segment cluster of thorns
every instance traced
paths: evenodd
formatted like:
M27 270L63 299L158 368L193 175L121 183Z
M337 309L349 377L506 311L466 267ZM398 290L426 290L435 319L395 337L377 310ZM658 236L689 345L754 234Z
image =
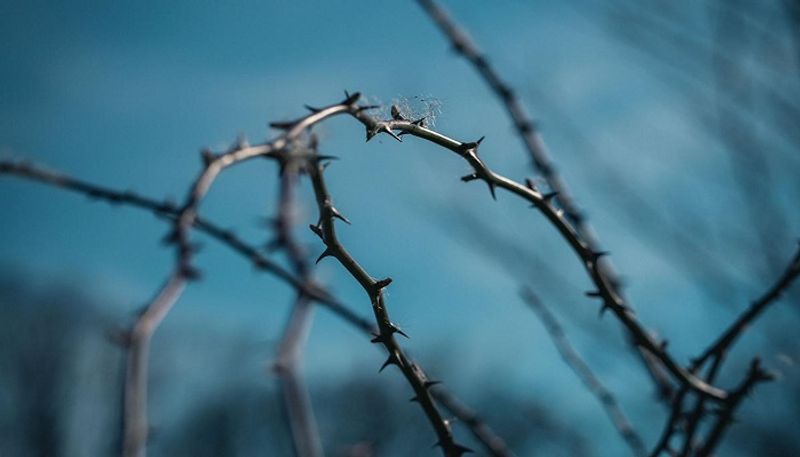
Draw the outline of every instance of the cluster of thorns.
M558 175L538 132L510 87L506 85L467 36L439 6L428 0L419 2L451 41L456 51L475 67L504 105L537 170L549 186L549 192L538 188L530 179L520 183L492 171L478 155L482 140L463 142L428 128L425 118L408 119L393 105L390 119L379 119L370 114L377 106L359 104L360 93L348 94L341 102L319 108L307 107L310 113L293 121L270 124L281 133L269 141L253 146L242 140L224 153L202 152L203 166L182 203L176 204L103 187L17 161L0 161L0 173L19 176L88 195L93 198L146 209L167 220L171 227L165 241L175 249L175 261L169 277L126 333L119 339L128 353L124 380L123 455L138 457L146 454L147 434L147 374L149 345L154 332L189 284L200 276L193 264L196 248L191 236L193 229L203 232L250 261L257 268L278 277L296 291L295 303L276 356L275 371L280 378L296 455L313 457L322 453L306 391L296 369L313 304L322 305L368 336L371 342L382 347L388 357L380 368L397 367L413 391L412 401L418 404L436 435L436 444L447 457L459 456L472 450L454 440L450 416L459 420L490 456L514 455L502 439L476 413L451 394L406 354L399 341L408 335L390 319L384 292L393 280L370 275L337 238L336 221L350 222L335 206L326 184L326 167L334 157L319 154L312 127L334 116L348 116L365 127L367 141L382 133L400 141L409 136L428 141L463 158L472 170L462 181L484 181L494 199L499 188L527 202L547 219L575 254L595 288L585 294L599 302L601 313L610 312L623 327L629 342L650 375L669 413L659 440L648 449L611 394L595 376L566 339L557 320L530 289L523 289L522 296L540 317L564 359L599 401L634 455L712 456L732 423L738 407L757 384L773 379L756 358L737 386L722 388L715 381L730 349L749 325L777 300L800 274L800 251L795 255L781 276L688 365L681 364L669 353L666 342L659 340L638 321L588 223L570 197L565 183ZM288 260L288 269L268 257L263 249L246 243L229 230L199 216L199 207L223 170L253 159L275 160L279 169L279 203L271 246L280 249ZM318 220L308 228L320 239L323 249L316 262L328 257L335 259L360 284L370 301L375 319L363 319L314 280L311 264L294 236L292 216L296 189L304 175L310 180L318 207Z

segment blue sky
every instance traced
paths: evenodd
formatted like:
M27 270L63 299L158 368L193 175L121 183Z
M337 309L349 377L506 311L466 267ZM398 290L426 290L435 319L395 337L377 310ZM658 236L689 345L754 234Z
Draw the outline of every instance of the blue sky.
M272 135L266 124L302 114L303 104L322 105L340 100L345 88L386 103L396 99L436 98L442 105L436 128L464 141L487 135L481 151L489 166L517 180L533 175L508 119L476 75L459 59L416 5L393 2L271 2L134 2L4 2L0 24L0 156L23 158L88 180L157 197L181 198L200 167L200 148L224 149L240 134L257 143ZM541 288L604 379L620 392L633 418L643 420L659 411L649 400L647 382L625 349L618 327L611 319L596 320L596 306L582 296L588 284L572 254L540 216L506 194L493 203L483 185L458 181L469 169L456 156L410 138L400 145L385 137L364 145L362 129L347 118L320 125L321 151L340 156L327 175L335 202L354 224L340 229L342 240L373 275L394 277L388 298L392 317L414 337L407 345L424 365L429 351L461 361L461 373L446 381L465 395L475 388L467 374L484 375L496 369L506 373L508 388L558 394L565 413L589 424L602 423L598 440L617 442L598 407L566 371L537 321L517 296L519 281L471 245L456 214L462 210L545 259L570 289ZM638 193L666 204L693 195L700 211L725 213L735 206L724 187L702 184L717 176L720 151L688 113L684 101L646 70L646 60L613 38L600 11L562 2L456 2L448 4L539 119L556 161L630 285L629 294L649 327L672 337L672 347L683 360L707 340L701 336L710 321L732 313L698 306L706 298L662 254L630 229L598 186L610 178L591 166L554 113L566 113L608 165L616 163ZM89 289L108 304L109 314L122 323L150 296L168 272L172 253L158 243L167 228L148 214L100 203L5 177L0 182L0 260L5 268L26 272L42 281L64 278ZM289 289L249 267L239 258L208 240L197 261L206 279L190 288L159 332L155 345L198 328L255 342L250 364L267 359L287 313L291 295ZM224 173L202 208L202 213L256 243L268 238L258 219L275 211L276 172L272 163L248 163ZM307 358L306 372L347 374L379 366L380 357L364 340L322 310L315 324ZM317 275L364 316L371 314L362 292L333 261L325 260ZM731 293L744 304L759 288L746 283ZM315 210L308 191L303 214L313 220ZM312 254L322 249L300 225ZM520 356L513 365L501 356L512 351ZM709 246L724 257L725 247ZM538 104L543 93L550 104Z

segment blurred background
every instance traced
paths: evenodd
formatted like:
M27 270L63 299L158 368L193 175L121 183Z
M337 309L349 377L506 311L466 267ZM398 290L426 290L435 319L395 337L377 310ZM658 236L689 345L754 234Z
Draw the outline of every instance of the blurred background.
M670 341L671 351L685 364L778 277L794 252L800 227L800 7L792 1L566 1L449 2L445 4L518 93L536 120L560 170L624 280L628 297L645 326ZM504 110L414 2L59 2L11 1L0 8L0 155L53 168L90 181L159 198L182 199L201 166L199 149L225 150L240 134L255 143L273 136L266 124L303 115L303 104L324 105L340 101L343 90L359 91L386 108L394 101L419 114L435 114L435 129L467 142L486 135L480 153L490 167L514 179L537 178ZM649 446L656 441L667 413L612 316L598 318L598 303L583 296L590 286L574 255L541 215L502 191L493 202L484 185L459 181L469 168L457 156L409 137L401 144L385 136L364 144L363 127L342 117L318 126L321 153L339 156L326 175L336 205L354 224L339 228L341 240L373 276L394 278L388 292L389 313L413 339L403 342L418 363L482 415L518 455L624 456L628 451L596 401L562 361L536 316L518 296L521 285L530 286L560 319L571 341L618 400ZM0 190L0 456L87 456L115 454L118 450L123 352L107 340L108 333L129 325L169 272L174 253L159 243L168 227L149 213L94 202L73 194L3 175ZM190 287L153 338L150 377L151 456L291 455L291 442L270 364L292 303L292 290L199 233L204 248L196 259L204 279ZM437 455L433 434L398 370L377 371L384 358L364 337L324 309L318 309L302 364L327 455ZM744 405L720 455L800 455L800 367L798 288L755 324L736 348L719 381L726 388L739 382L751 357L759 354L780 379L760 387ZM272 238L262 220L277 211L276 165L258 160L224 172L200 212L257 245ZM372 314L363 291L335 261L322 261L315 276L364 317ZM305 227L317 217L309 182L304 179L297 231L314 259L323 248ZM457 422L455 432L469 447L480 448Z

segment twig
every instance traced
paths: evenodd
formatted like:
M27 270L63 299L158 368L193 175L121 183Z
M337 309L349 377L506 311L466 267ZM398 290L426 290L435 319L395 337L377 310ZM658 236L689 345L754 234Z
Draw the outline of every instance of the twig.
M123 456L128 457L144 457L146 453L147 438L149 431L147 416L147 386L149 347L153 333L180 296L186 285L186 279L178 272L174 272L157 295L135 322L127 336L125 343L127 351L127 361L124 382L123 421Z
M695 372L701 369L706 362L711 361L711 365L705 378L707 382L713 383L728 353L733 345L744 332L769 306L777 301L785 291L789 289L800 274L800 247L777 281L730 325L700 356L693 360L690 371ZM695 436L699 429L700 422L705 416L705 398L698 398L692 411L687 420L684 442L681 455L688 456L694 447Z
M775 303L800 275L800 247L780 277L773 285L733 322L729 326L700 356L693 361L693 366L698 367L705 363L712 356L723 358L738 338L771 304Z
M490 455L496 457L514 457L515 454L509 449L505 441L493 432L486 422L474 411L451 394L438 385L429 390L434 399L452 414L461 422L468 426L471 433L483 446L485 451Z
M195 217L194 227L224 244L253 264L257 269L271 274L285 282L297 292L307 295L328 308L351 324L367 333L373 330L372 323L354 313L317 285L304 283L287 270L263 255L261 250L244 242L231 231L223 228L201 217ZM0 173L23 178L86 195L91 198L106 201L112 204L126 205L150 211L158 217L163 217L174 220L178 213L176 206L168 202L163 202L128 191L120 191L73 178L63 174L39 168L27 163L4 160L0 160Z
M310 290L289 272L265 257L259 249L246 243L237 237L230 231L222 228L198 216L195 220L195 228L207 234L251 262L258 269L274 275L289 285L299 294L304 294L323 305L346 322L366 335L371 337L378 334L378 328L368 320L356 314L319 286L315 285ZM118 191L79 180L62 174L43 170L21 162L0 161L0 173L9 174L78 193L109 202L123 204L153 212L153 214L173 219L177 213L175 206L129 192ZM502 442L501 438L489 428L487 424L475 419L469 408L454 406L463 404L445 390L440 383L432 394L438 400L446 398L453 401L442 400L443 404L454 416L467 425L472 433L486 449L496 448L496 443ZM513 454L496 453L491 455L501 456Z
M634 455L642 457L648 454L641 438L634 429L621 409L614 396L602 383L570 343L557 319L532 290L526 287L522 291L522 298L534 311L540 319L551 338L563 360L578 377L584 385L599 401L612 423L629 447Z
M408 358L396 340L395 333L405 334L390 319L384 298L383 289L392 282L391 278L376 280L352 257L340 242L335 231L335 219L347 220L334 206L323 177L324 165L318 160L313 160L308 164L307 171L312 181L319 210L319 222L310 228L322 240L326 247L318 261L328 256L334 257L364 289L370 299L378 328L378 332L374 335L373 342L382 344L390 354L380 370L390 365L398 366L416 394L410 401L418 402L435 431L438 438L436 445L441 447L445 457L457 457L471 450L455 442L449 422L442 417L431 396L429 390L435 383L429 380L421 367Z
M273 371L281 379L281 389L288 423L292 434L296 457L319 457L324 454L308 391L299 368L303 346L307 338L313 318L313 303L305 293L299 292L280 342ZM276 238L271 245L283 249L296 275L308 286L312 285L310 271L305 254L293 235L293 211L296 204L294 190L297 184L301 162L292 156L292 150L283 151L281 173L279 184L279 203L278 214L274 223Z
M477 180L485 181L493 198L497 188L501 188L527 201L540 211L568 244L579 258L585 270L598 290L587 292L588 296L601 299L603 303L601 311L610 310L624 326L638 346L657 359L676 380L705 395L718 401L725 400L726 392L708 384L687 371L670 356L664 344L656 340L638 321L633 312L619 295L599 267L599 260L608 253L593 251L564 216L562 210L556 208L551 201L554 195L543 193L529 182L525 186L490 170L478 156L478 149L483 138L473 142L461 142L424 127L422 122L396 118L384 121L378 121L362 111L352 115L366 126L368 140L380 133L387 133L399 138L393 131L418 137L436 144L455 153L467 161L474 172L461 178L465 182Z
M554 198L564 212L565 218L569 221L591 251L601 252L600 244L585 216L573 199L566 183L559 174L540 133L511 86L505 82L491 65L486 57L472 41L468 35L442 7L432 0L417 0L420 5L436 24L451 43L454 50L471 64L502 103L526 149L534 167L546 181ZM636 347L639 339L635 336L629 339L654 382L661 398L668 399L672 394L672 386L664 376L662 370L654 364L651 357L641 351L641 346ZM613 293L621 300L620 281L608 262L596 265L597 272Z
M709 432L704 444L697 453L697 457L706 457L710 455L718 445L722 437L734 420L734 413L742 401L752 390L758 383L770 381L774 379L773 375L763 370L760 365L760 360L757 358L752 361L749 372L738 388L732 391L729 400L718 413L717 420Z

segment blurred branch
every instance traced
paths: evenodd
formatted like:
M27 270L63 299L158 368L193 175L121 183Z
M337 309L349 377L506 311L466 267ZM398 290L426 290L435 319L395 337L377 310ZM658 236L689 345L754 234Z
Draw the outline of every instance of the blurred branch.
M512 89L499 75L461 27L434 0L418 0L418 2L439 27L452 44L455 51L469 61L502 103L513 122L514 126L526 149L536 170L543 176L564 214L566 219L582 239L587 249L593 252L601 252L600 245L585 216L574 201L566 184L560 176L542 138L535 125L526 112L521 102ZM653 364L651 357L640 351L649 348L639 345L640 338L632 334L629 340L634 347L634 352L639 355L662 397L667 398L673 389L658 367ZM609 262L596 265L594 269L610 294L626 308L620 288L620 282Z
M300 370L300 363L303 345L307 339L313 317L313 305L311 299L304 292L299 292L294 304L280 343L273 370L280 379L287 419L292 435L296 457L321 457L324 453L308 391ZM278 214L274 222L276 237L272 244L284 251L297 277L309 288L313 286L310 271L305 253L293 235L293 212L297 204L294 193L302 163L293 156L294 149L282 152L279 185L279 197Z
M205 233L231 249L253 264L255 268L274 275L290 286L300 295L305 295L329 309L337 316L367 336L374 336L379 330L368 320L356 314L316 284L310 288L287 271L264 256L261 250L244 242L228 231L198 216L194 219L195 228ZM0 173L24 178L110 202L116 204L123 204L153 212L155 215L174 218L178 212L174 206L128 192L118 191L75 179L65 175L39 169L28 164L0 160ZM493 447L493 443L503 441L484 423L475 421L472 416L462 416L468 409L452 407L455 403L444 401L443 404L460 420L469 426L474 436L489 450ZM447 397L458 401L438 384L434 397L440 398ZM492 454L500 457L505 454ZM473 427L481 427L474 431Z
M791 286L800 274L800 247L781 276L773 285L733 322L729 326L700 356L693 361L693 368L700 367L711 357L724 358L730 348L744 332L769 306L777 301Z
M752 391L756 384L773 380L774 376L761 368L759 359L757 358L752 361L749 372L738 388L732 391L730 399L721 409L717 414L717 420L709 432L704 444L697 453L697 457L706 457L712 454L720 442L722 437L734 420L734 413L745 397Z
M147 385L149 357L149 346L153 334L182 293L186 285L186 281L182 274L176 271L171 276L157 295L135 322L126 337L124 343L127 354L127 361L124 382L123 423L123 456L128 457L144 457L146 453L147 438L149 433L147 413Z
M568 340L561 326L556 318L533 291L529 288L524 287L521 294L523 299L534 311L541 321L562 358L569 367L578 377L590 393L598 399L612 423L631 450L634 456L641 457L647 455L642 439L632 426L611 392L604 386Z
M503 439L494 433L478 414L447 391L437 385L430 392L434 399L452 414L460 421L466 424L474 437L484 446L484 450L490 455L496 457L514 457L514 454Z

